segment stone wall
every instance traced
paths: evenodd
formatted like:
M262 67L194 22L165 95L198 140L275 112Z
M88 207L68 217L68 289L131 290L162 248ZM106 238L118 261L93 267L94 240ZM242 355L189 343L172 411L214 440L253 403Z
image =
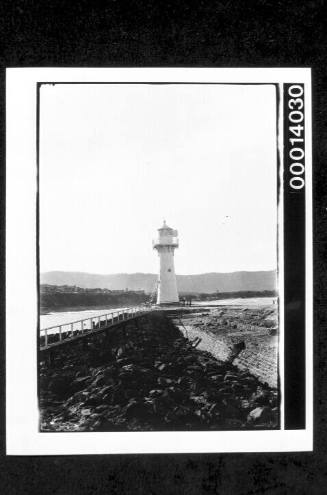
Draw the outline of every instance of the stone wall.
M264 327L240 325L227 335L216 335L209 333L202 329L191 326L178 325L183 334L189 339L202 338L198 348L210 352L213 356L222 361L230 360L233 356L233 345L242 342L245 344L245 349L241 351L237 357L232 360L233 364L242 370L247 370L259 379L262 383L266 383L272 387L277 388L278 382L278 336L270 336L269 329Z

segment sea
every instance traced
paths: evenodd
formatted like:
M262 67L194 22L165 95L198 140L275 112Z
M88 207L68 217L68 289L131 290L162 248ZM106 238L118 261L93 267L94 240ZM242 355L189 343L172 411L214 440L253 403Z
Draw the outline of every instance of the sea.
M127 309L126 307L120 307L118 308L110 308L106 309L75 311L61 312L54 312L48 313L44 315L40 315L40 329L48 328L66 324L70 324L74 322L78 322L73 327L77 329L79 328L78 324L81 320L91 318L116 312L120 310Z

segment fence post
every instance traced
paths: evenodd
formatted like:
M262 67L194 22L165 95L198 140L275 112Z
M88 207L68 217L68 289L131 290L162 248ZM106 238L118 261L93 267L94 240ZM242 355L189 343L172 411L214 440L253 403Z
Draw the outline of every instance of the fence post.
M59 329L59 341L62 341L62 328L60 324Z
M48 344L48 338L47 329L45 329L45 344L46 348Z

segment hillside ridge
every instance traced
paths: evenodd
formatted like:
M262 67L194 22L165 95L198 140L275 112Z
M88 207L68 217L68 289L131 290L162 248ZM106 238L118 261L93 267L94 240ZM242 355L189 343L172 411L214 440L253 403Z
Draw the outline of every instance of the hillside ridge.
M268 271L240 271L224 273L212 272L200 274L186 275L177 275L177 280L178 290L184 292L205 292L209 293L218 291L225 292L255 290L259 291L276 289L276 284L277 274L273 269ZM137 272L138 273L96 274L81 272L56 271L41 273L40 284L63 285L78 286L83 288L105 288L113 290L143 290L147 292L152 292L155 288L158 277L157 274Z

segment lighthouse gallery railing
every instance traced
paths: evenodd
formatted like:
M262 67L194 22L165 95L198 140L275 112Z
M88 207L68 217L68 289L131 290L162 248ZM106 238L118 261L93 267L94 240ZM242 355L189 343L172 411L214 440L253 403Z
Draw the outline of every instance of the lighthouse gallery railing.
M163 236L157 238L152 241L153 245L153 247L163 245L169 245L173 246L178 247L179 243L179 241L178 237L165 236L164 238Z

